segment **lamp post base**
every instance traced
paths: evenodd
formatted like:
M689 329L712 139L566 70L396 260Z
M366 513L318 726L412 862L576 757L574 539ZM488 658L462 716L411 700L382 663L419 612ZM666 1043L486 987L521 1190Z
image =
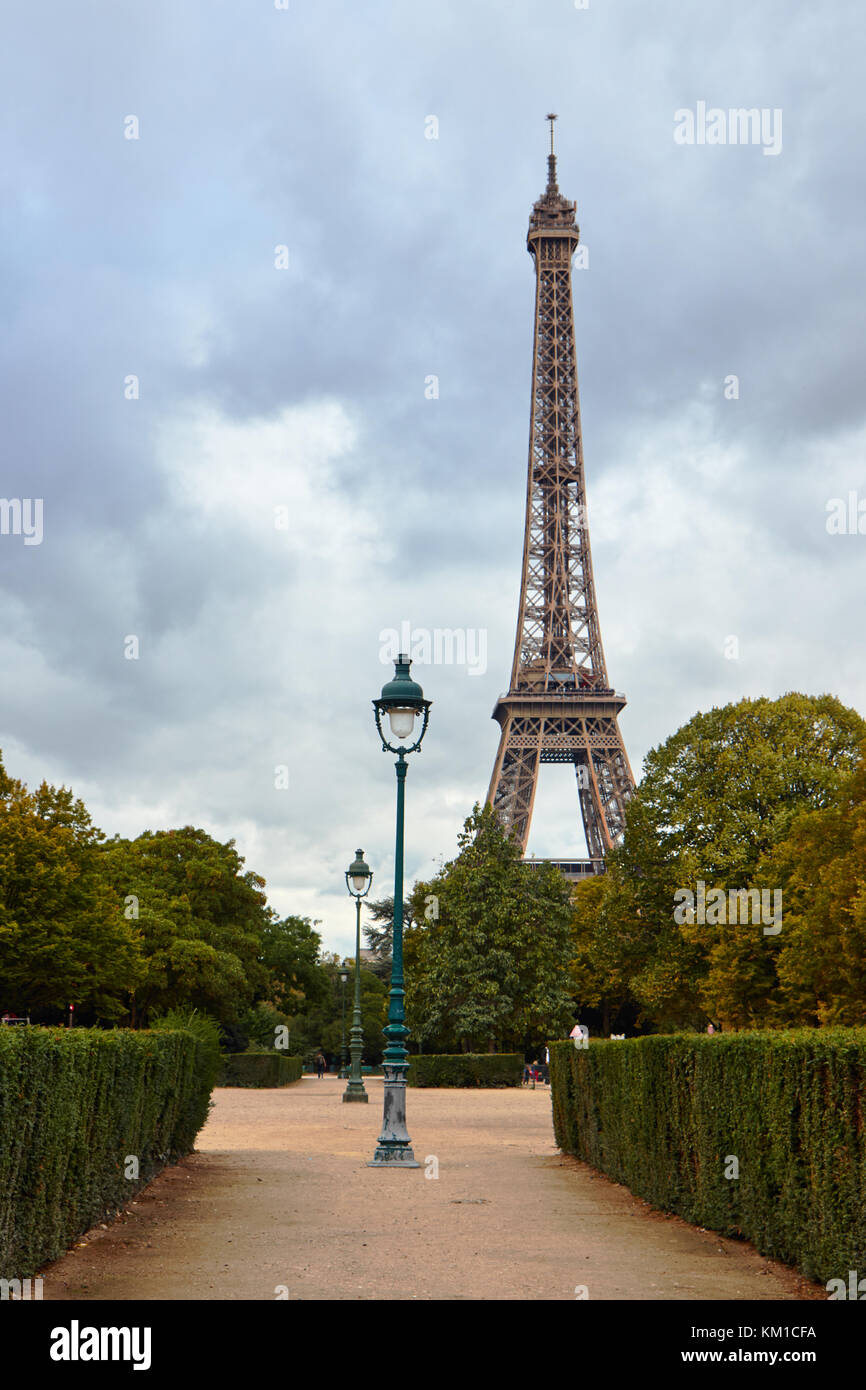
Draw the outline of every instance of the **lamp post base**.
M415 1160L413 1151L411 1147L386 1147L380 1144L375 1151L374 1159L368 1162L366 1166L375 1167L400 1168L421 1168L421 1164Z
M384 1085L384 1103L383 1126L372 1161L366 1166L418 1168L422 1166L415 1159L406 1125L406 1072L409 1064L405 1061L393 1063L386 1059L383 1063Z
M356 1082L350 1079L347 1087L342 1096L342 1102L368 1103L369 1099L368 1095L361 1082Z

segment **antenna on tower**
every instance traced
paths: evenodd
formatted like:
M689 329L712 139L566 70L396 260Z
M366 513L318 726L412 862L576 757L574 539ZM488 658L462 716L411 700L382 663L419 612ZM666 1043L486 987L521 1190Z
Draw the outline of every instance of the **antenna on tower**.
M556 177L556 158L554 148L554 123L558 117L555 113L548 113L545 119L550 122L550 153L548 157L548 184L547 191L553 193L558 192Z

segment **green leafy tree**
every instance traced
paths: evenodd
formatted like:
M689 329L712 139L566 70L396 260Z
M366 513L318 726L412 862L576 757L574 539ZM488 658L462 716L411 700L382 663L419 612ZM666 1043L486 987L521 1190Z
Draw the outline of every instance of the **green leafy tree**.
M625 844L608 856L597 941L594 946L612 973L611 987L614 997L621 996L623 975L638 1009L637 1022L663 1031L699 1025L704 1018L697 988L705 969L705 953L701 946L686 941L673 918L674 895L678 888L695 880L696 860L688 849L660 846L658 832L642 800L643 783L627 808Z
M776 889L766 876L765 859L786 836L802 811L834 806L856 763L866 727L859 715L829 695L816 697L793 693L776 700L748 699L697 715L647 757L643 779L627 811L624 845L610 859L611 870L625 889L619 924L626 935L633 934L638 913L645 937L633 963L631 987L649 1019L662 1028L699 1025L711 1016L732 1027L751 1026L770 1021L775 1009L777 940L763 934L762 924L676 922L674 893L685 888L695 893L700 880L710 889Z
M413 1034L427 1049L476 1051L524 1049L567 1029L573 1014L569 974L571 906L569 885L558 871L546 863L534 868L522 864L520 847L506 834L491 808L476 806L458 838L459 853L428 883L417 884L412 894L414 924L406 936L407 1009Z
M246 1047L242 1050L253 1050L282 1051L287 1055L297 1055L299 1050L297 1035L293 1036L291 1028L292 1022L291 1016L274 1007L270 1002L260 1000L241 1015L238 1026L239 1030L246 1039ZM276 1047L279 1037L285 1037L286 1046Z
M296 1032L299 1040L298 1047L310 1061L319 1048L336 1059L340 1055L345 1002L345 1037L348 1050L354 999L354 961L345 964L337 954L325 953L319 965L323 983L302 1011L292 1018L293 1052ZM364 967L360 971L361 1021L364 1039L362 1059L365 1064L376 1065L381 1061L385 1043L382 1031L386 1020L388 989L386 983ZM349 977L344 987L340 978L340 971L345 971Z
M133 1023L145 1022L149 1013L187 1004L208 1012L224 1024L237 1022L239 1012L256 997L267 993L273 979L262 962L265 930L271 920L260 876L245 870L232 840L221 844L201 830L187 827L177 830L146 832L133 841L116 838L104 845L105 871L117 892L136 916L146 968L129 1004Z
M104 836L92 823L85 806L66 788L57 789L44 783L32 793L22 783L9 777L0 761L0 978L3 994L2 1005L22 1013L37 1010L61 1010L73 1002L80 1017L111 1021L123 1015L125 994L136 986L142 971L141 943L134 924L124 918L119 898L104 877L101 844Z
M369 950L375 951L377 959L366 966L380 978L390 982L392 966L393 938L394 896L392 894L382 899L368 902L364 905L373 920L361 926ZM406 899L403 908L403 925L404 933L412 928L413 922L413 905L411 899Z
M288 916L281 919L275 917L264 925L262 933L263 948L260 960L273 981L270 998L287 1011L296 1011L305 999L315 1000L324 994L326 984L319 966L321 938L310 917Z
M782 930L774 942L778 980L777 1022L787 1025L811 1024L855 1026L866 1024L866 762L860 762L837 806L805 813L794 822L787 837L771 853L761 867L764 877L782 884Z
M621 1010L633 1002L631 979L637 963L644 959L642 930L635 906L625 887L612 871L592 877L577 885L572 896L570 979L576 1009L589 1008L600 1012L602 1031L607 1035Z
M857 762L859 745L866 736L864 720L834 697L790 693L778 699L747 699L696 715L647 757L638 797L650 836L650 856L665 865L685 857L699 870L706 881L739 887L749 885L760 858L787 833L795 816L805 809L832 805ZM627 846L626 863L635 863L631 847ZM651 866L645 862L635 865L647 872Z

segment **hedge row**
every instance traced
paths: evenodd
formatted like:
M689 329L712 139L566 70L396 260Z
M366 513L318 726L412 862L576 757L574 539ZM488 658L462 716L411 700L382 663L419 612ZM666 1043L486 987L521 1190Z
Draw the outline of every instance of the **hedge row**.
M284 1086L301 1079L303 1068L302 1058L275 1053L246 1053L228 1054L223 1057L223 1067L217 1085L230 1087L252 1087L259 1088Z
M821 1282L847 1276L850 1269L866 1272L866 1028L739 1034L728 1036L653 1036L627 1041L592 1044L584 1051L564 1042L550 1043L554 1130L559 1147L596 1167L649 1202L700 1226L749 1239L762 1253L788 1263Z
M0 1027L0 1278L25 1278L67 1249L80 1233L119 1210L165 1165L190 1152L207 1115L213 1075L201 1043L189 1032Z
M411 1056L407 1079L409 1086L426 1087L479 1087L496 1088L521 1085L524 1063L523 1056L516 1054L478 1054L432 1055L419 1054Z

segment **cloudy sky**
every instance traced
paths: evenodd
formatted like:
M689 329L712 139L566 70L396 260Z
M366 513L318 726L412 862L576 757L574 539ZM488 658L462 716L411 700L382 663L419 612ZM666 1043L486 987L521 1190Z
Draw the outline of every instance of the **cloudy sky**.
M414 666L433 707L427 738L407 781L407 874L427 874L453 852L460 823L487 788L499 732L489 714L509 675L520 578L534 285L525 239L527 216L546 179L547 110L556 111L560 190L575 200L589 265L573 275L589 513L604 644L612 683L629 697L621 723L633 766L696 711L748 695L830 691L866 714L863 620L866 534L857 534L856 504L864 502L864 25L861 0L823 6L748 0L699 6L637 0L437 0L183 0L18 6L7 9L3 49L0 232L4 447L0 495L43 502L42 535L0 534L0 745L10 774L71 785L108 835L192 824L236 842L279 910L317 917L328 948L349 949L354 917L341 874L361 844L384 894L393 870L394 774L374 735L370 702L392 669L383 662L386 629L464 629L487 660ZM584 853L572 771L549 766L541 782L530 846L538 854ZM766 109L782 145L676 142L676 111ZM827 533L828 505L855 493L848 534Z

